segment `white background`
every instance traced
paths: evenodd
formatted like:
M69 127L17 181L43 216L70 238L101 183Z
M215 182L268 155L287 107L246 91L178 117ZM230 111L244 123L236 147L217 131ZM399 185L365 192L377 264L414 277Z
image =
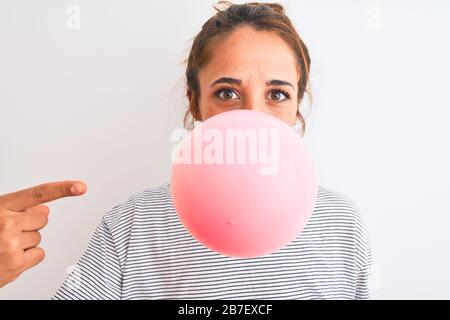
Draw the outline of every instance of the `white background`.
M26 273L14 283L0 289L0 299L48 299L64 279L67 268L75 263L87 245L91 234L103 214L132 194L169 180L171 142L168 135L174 127L179 126L186 106L182 61L187 57L192 39L212 14L214 1L199 0L175 1L48 0L42 1L0 0L0 195L44 182L69 179L82 179L89 185L88 194L81 198L64 199L51 204L50 223L43 233L47 258L42 264ZM309 48L312 59L312 88L314 100L306 138L316 162L320 184L336 189L350 197L360 208L368 228L374 254L373 297L381 299L450 298L450 233L449 130L450 108L450 5L448 1L337 1L281 1ZM74 22L70 4L81 10L79 30Z

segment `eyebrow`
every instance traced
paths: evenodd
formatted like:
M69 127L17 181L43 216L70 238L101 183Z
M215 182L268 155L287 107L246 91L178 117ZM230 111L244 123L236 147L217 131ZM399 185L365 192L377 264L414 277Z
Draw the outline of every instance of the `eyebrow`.
M232 84L240 85L242 84L242 80L228 77L222 77L213 82L210 87L212 87L217 84L221 83L225 83ZM282 80L278 80L274 79L266 82L266 86L278 85L281 86L289 86L295 89L293 85L289 82Z

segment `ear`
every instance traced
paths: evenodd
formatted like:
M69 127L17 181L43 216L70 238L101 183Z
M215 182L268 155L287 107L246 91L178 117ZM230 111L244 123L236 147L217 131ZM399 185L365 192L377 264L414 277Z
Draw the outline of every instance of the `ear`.
M189 89L188 88L186 93L189 100L190 105L192 102L193 95L193 91ZM192 116L195 121L201 121L201 119L197 119L197 117L191 113Z

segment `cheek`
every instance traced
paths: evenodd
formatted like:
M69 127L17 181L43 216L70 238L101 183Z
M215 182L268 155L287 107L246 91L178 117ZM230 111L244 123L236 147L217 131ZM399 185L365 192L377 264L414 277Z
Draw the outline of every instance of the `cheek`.
M211 114L214 110L214 106L212 105L212 101L206 96L202 96L200 99L198 107L200 112L201 120L203 121L212 116L211 115Z
M265 112L274 116L278 118L286 123L291 126L294 125L295 122L297 118L297 114L298 106L294 103L290 103L283 106L272 107L270 106L266 108L265 107Z
M207 96L202 96L199 103L199 109L201 118L203 121L213 116L223 112L228 111L235 109L239 109L240 107L238 103L221 103L214 98L215 97Z
M293 126L296 120L296 112L287 111L285 110L284 112L274 113L272 113L272 115L278 118L290 126Z

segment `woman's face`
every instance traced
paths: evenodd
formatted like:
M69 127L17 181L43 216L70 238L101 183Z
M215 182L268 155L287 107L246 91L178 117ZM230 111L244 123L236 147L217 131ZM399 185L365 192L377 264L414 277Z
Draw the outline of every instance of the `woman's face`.
M238 109L249 109L270 114L277 117L292 126L295 122L298 108L297 93L300 74L293 51L279 36L274 33L265 31L257 31L250 27L245 26L237 29L227 37L216 44L211 61L199 71L200 91L199 104L201 120L205 120L212 116L222 112Z

